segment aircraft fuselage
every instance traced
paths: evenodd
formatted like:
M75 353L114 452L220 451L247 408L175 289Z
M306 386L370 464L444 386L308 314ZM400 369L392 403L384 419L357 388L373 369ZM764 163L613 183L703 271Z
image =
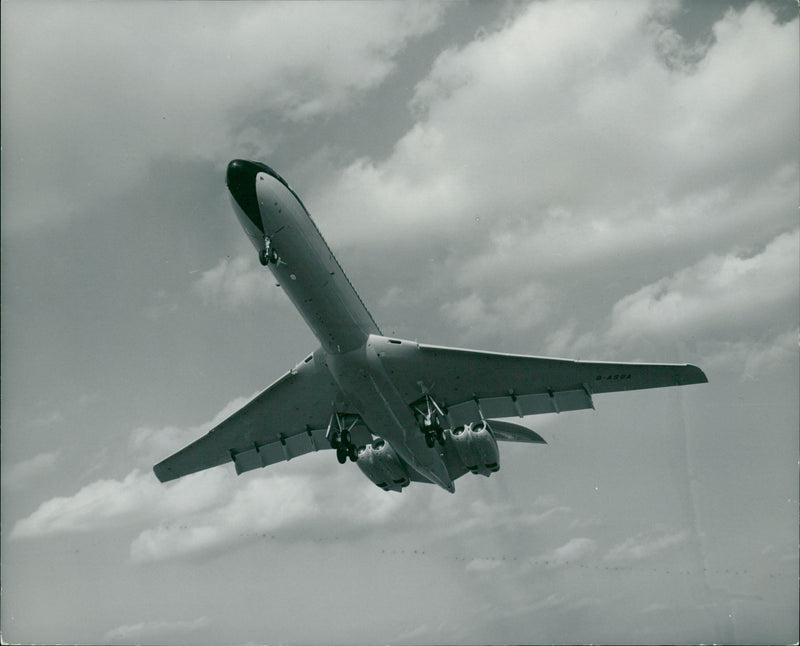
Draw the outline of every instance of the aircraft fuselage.
M389 443L401 458L424 477L452 492L454 485L441 454L434 448L428 446L411 409L398 392L382 365L375 343L383 339L380 331L300 200L279 175L266 166L237 160L229 164L228 181L237 217L262 258L269 259L268 267L321 344L321 351L314 356L323 362L345 397L342 402L331 402L331 411L340 413L353 412L358 414L371 431Z

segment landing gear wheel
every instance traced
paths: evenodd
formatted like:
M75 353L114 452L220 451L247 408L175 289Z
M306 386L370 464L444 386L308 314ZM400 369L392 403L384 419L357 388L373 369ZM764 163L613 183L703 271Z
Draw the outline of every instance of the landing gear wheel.
M441 445L439 446L444 446L445 444L445 439L444 430L440 427L436 427L435 430L435 435L436 441Z
M436 437L434 431L426 431L425 436L426 445L430 448L433 448L436 442Z
M351 462L356 462L357 460L357 446L350 444L347 450L348 456L350 458Z
M269 261L266 249L261 249L258 255L260 264L263 266L267 266L269 263Z
M270 245L267 252L268 261L273 264L277 265L279 261L279 257L278 253L274 247Z
M347 460L348 455L348 451L344 446L340 446L336 449L337 459L340 464L344 464Z

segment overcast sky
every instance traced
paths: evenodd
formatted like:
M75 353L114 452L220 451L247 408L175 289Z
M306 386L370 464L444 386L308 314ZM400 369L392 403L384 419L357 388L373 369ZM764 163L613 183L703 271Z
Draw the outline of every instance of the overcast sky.
M798 21L795 1L766 4L714 2L358 3L2 3L2 637L7 642L210 644L311 643L792 643L798 639L798 304L800 261L798 218ZM527 418L548 446L501 445L501 471L488 479L469 475L457 481L455 494L416 483L400 494L385 493L328 451L236 477L231 464L162 486L151 465L201 434L307 355L316 341L258 261L230 206L224 180L226 163L236 157L260 159L279 171L298 192L384 333L437 344L587 359L696 363L708 373L709 385L595 397L597 410Z

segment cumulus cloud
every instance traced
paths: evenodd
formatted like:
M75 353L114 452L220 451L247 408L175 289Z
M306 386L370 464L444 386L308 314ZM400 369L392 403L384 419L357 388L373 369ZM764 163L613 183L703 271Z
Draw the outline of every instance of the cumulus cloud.
M9 536L15 540L73 533L102 531L124 526L146 525L129 547L134 562L148 562L203 554L259 536L266 532L288 538L302 536L309 528L321 533L352 533L397 522L398 513L408 504L408 498L388 495L365 481L352 469L337 469L333 458L325 463L310 456L293 465L291 474L283 475L278 471L252 473L238 479L230 466L203 471L166 484L159 483L149 467L154 460L180 448L220 422L253 397L232 399L210 422L194 427L139 427L131 433L129 444L132 456L147 466L146 470L136 468L122 478L107 478L94 481L70 496L59 496L46 501L27 517L17 521ZM34 469L46 468L56 460L55 454L45 454L17 466L17 479ZM329 488L317 486L321 478L335 479ZM347 478L356 478L363 486L354 489L348 485ZM348 489L350 493L344 498L338 492Z
M273 277L256 264L255 253L230 259L222 258L215 267L203 272L194 285L194 289L203 299L207 303L223 304L232 308L246 307L255 304L261 306L266 303L274 303L286 298L283 291L277 288Z
M125 525L151 521L164 516L190 514L222 502L226 483L234 480L231 473L221 469L204 471L165 485L159 483L150 469L154 462L183 447L223 420L254 396L234 398L226 404L212 420L197 426L182 428L171 426L161 428L139 427L132 431L129 440L129 456L143 467L134 469L122 478L109 478L97 480L83 487L71 496L55 497L43 503L29 516L17 522L11 533L11 538L29 538L64 533L95 531ZM56 459L56 454L46 453L18 466L23 476L33 469L48 468Z
M472 292L460 300L443 302L440 308L443 318L462 331L467 339L487 335L496 335L498 330L510 331L530 329L547 318L549 296L548 291L540 285L533 283L523 287L518 291L485 298L476 292Z
M692 334L723 333L733 328L770 325L784 319L783 324L796 324L796 301L800 288L800 229L776 237L759 253L748 255L734 252L723 256L714 254L691 266L623 298L613 307L610 336L621 338L637 335L685 335L690 329ZM785 312L787 306L791 317L787 322Z
M431 513L444 520L443 524L445 536L479 534L489 530L492 534L511 532L549 522L556 516L570 514L570 508L550 501L546 502L535 501L530 509L521 510L514 506L498 502L490 503L483 499L469 501L465 509L448 503L438 507L436 500L432 501Z
M456 301L447 301L440 306L443 317L467 333L467 336L479 336L487 333L496 334L498 330L523 330L531 328L545 319L548 313L548 291L540 285L533 283L499 296L485 298L475 291Z
M58 458L58 452L43 452L29 459L21 461L3 470L3 486L17 486L30 479L39 476L48 471L54 466Z
M189 558L267 535L284 539L297 539L308 536L309 532L354 534L369 528L391 524L408 500L399 496L388 496L376 487L365 485L343 497L337 493L347 486L339 481L328 487L319 487L320 478L302 469L294 469L291 475L260 474L239 480L232 493L214 508L194 515L185 510L140 533L132 543L129 551L134 562L150 562L176 558ZM340 469L332 477L338 481L342 474Z
M316 512L316 506L309 483L299 477L270 477L253 479L242 483L229 499L201 518L187 518L185 513L180 515L178 519L163 523L159 527L143 531L131 544L131 557L138 562L168 559L177 556L193 555L219 546L246 531L273 531Z
M4 193L18 208L7 210L4 226L22 227L53 221L85 206L80 195L113 191L142 179L150 160L163 154L226 160L242 145L256 156L271 150L279 136L273 122L303 121L341 111L386 79L393 69L395 58L411 40L434 29L444 8L436 3L314 4L215 5L198 12L190 4L63 4L45 10L24 4L9 6L4 13L3 36L4 84L11 90L3 103L4 155ZM41 170L48 169L45 182Z
M797 350L797 295L800 291L800 231L793 229L745 250L739 245L723 253L711 253L692 264L625 294L609 305L609 310L588 328L572 318L551 333L545 341L550 353L584 356L623 353L632 359L644 352L652 352L654 344L672 352L690 346L695 348L695 359L710 368L736 365L739 374L747 379L778 361L795 360ZM688 360L686 356L674 356L673 360Z
M365 486L344 498L336 493L338 487L320 488L314 484L319 481L313 469L300 467L290 475L254 474L238 480L229 469L214 469L191 475L172 483L160 484L151 473L134 470L122 479L102 479L85 486L72 496L54 498L44 503L28 517L17 522L11 533L12 540L69 533L100 531L120 526L142 524L155 526L141 531L131 545L131 558L138 563L180 557L189 557L215 550L267 532L295 537L302 528L314 527L323 532L334 527L340 528L343 518L350 532L391 522L404 502L400 497L387 495L376 488Z
M398 141L390 157L382 161L357 159L315 197L337 220L337 235L347 240L384 236L389 226L393 237L413 235L422 227L428 235L444 236L459 226L469 231L476 219L489 224L492 234L515 236L530 227L545 258L607 248L628 240L627 248L652 235L654 224L680 233L691 219L667 208L679 199L709 201L732 192L731 182L743 181L755 187L796 157L784 133L796 129L797 95L786 82L796 77L797 61L784 53L798 50L792 25L776 26L769 11L757 4L726 16L702 62L692 71L666 66L657 45L659 30L647 28L663 19L659 4L567 2L530 4L499 30L440 54L427 78L418 84L413 103L419 114L417 123ZM372 213L379 226L365 228L352 210L353 203ZM754 115L762 114L767 102L774 107L766 130L752 128ZM770 64L755 63L749 53L756 41ZM716 213L713 226L724 226L725 213Z
M594 552L597 548L597 544L595 540L583 537L577 537L571 539L565 544L544 555L539 559L553 563L561 563L578 560Z
M655 537L643 535L638 535L630 538L610 549L604 557L604 561L638 561L652 556L674 546L682 544L688 539L690 533L686 531Z
M230 469L211 469L165 484L159 483L151 472L133 471L121 479L102 479L87 485L71 496L57 497L45 502L29 516L17 522L9 535L14 540L70 533L101 531L117 527L141 524L148 525L132 542L130 552L133 562L149 562L177 558L188 558L258 537L265 533L276 534L284 538L299 538L312 529L320 533L351 533L396 522L398 513L408 502L408 498L388 495L367 483L343 497L338 492L348 487L346 482L337 482L329 487L319 487L320 474L312 459L306 458L303 466L297 465L289 476L274 472L250 474L245 478L238 479ZM332 460L325 476L340 480L358 476L352 471L336 470Z
M221 483L225 476L224 471L210 471L190 476L166 488L158 482L153 474L135 469L121 479L101 479L85 486L72 496L56 497L44 502L31 515L15 523L10 535L12 539L31 538L65 533L88 532L137 523L165 514L188 513L210 506L219 500Z

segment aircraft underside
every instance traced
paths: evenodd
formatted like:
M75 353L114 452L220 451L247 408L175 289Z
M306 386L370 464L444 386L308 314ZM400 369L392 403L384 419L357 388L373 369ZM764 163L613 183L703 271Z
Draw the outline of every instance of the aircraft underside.
M412 481L434 483L453 493L455 480L468 472L489 476L500 467L498 441L540 444L545 441L531 429L508 422L507 418L594 408L594 394L702 383L708 380L698 367L686 364L661 364L590 362L432 346L383 336L297 195L276 172L261 163L235 160L228 165L227 181L237 218L257 252L318 339L320 347L237 412L206 434L153 467L162 482L232 461L238 474L315 451L333 449L340 463L355 462L368 479L386 491L400 491Z
M358 402L358 406L347 406L359 412L333 412L325 436L342 464L349 459L357 464L363 473L378 486L386 490L401 491L411 480L435 483L449 491L454 491L453 481L468 471L488 476L499 469L499 451L490 425L486 420L454 426L448 418L446 407L438 403L426 386L420 381L420 398L408 405L388 376L379 355L381 346L393 343L388 339L371 336L365 347L347 355L326 356L326 364L343 393L343 401ZM402 346L402 342L392 344Z

